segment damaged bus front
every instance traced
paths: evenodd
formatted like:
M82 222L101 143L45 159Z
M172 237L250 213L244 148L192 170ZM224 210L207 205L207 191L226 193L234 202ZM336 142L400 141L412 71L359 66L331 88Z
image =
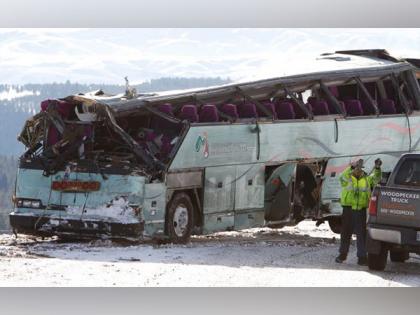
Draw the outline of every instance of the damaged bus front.
M18 139L29 149L20 157L14 200L15 209L10 215L10 223L15 232L39 235L56 235L78 237L97 237L101 236L133 238L163 234L164 213L158 209L164 209L166 195L164 185L159 184L166 162L170 159L171 151L175 146L177 138L169 132L182 132L183 126L180 122L162 113L143 107L144 114L134 123L127 125L127 120L118 121L111 106L87 96L77 95L58 100L47 100L41 103L41 112L27 121ZM153 201L147 203L149 209L144 209L145 200ZM152 129L141 127L146 125Z

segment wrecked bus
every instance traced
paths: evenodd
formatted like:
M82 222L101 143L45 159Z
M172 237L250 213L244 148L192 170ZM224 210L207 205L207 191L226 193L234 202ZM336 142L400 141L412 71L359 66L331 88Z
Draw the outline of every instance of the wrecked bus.
M9 216L14 232L41 235L144 238L162 237L174 242L186 242L192 234L265 226L277 227L296 223L306 218L328 222L334 231L339 232L341 209L339 204L340 188L338 176L352 160L363 158L368 172L378 157L383 160L383 172L389 173L402 153L419 151L420 133L420 98L417 69L413 63L393 58L384 50L346 51L322 55L314 62L317 69L308 73L202 89L137 95L128 89L126 95L109 96L101 92L75 95L60 99L43 101L40 112L26 122L19 139L28 149L20 158L14 200L14 210Z

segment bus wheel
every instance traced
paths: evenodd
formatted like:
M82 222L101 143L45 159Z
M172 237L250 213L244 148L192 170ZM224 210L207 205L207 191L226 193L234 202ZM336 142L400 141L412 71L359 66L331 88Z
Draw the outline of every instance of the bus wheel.
M334 216L328 219L329 226L332 231L337 234L339 234L341 233L341 229L342 225L341 218L342 217Z
M390 250L390 260L393 262L402 262L402 263L409 259L409 253L408 251L404 251Z
M177 193L172 199L170 203L167 211L166 222L166 232L168 237L171 242L176 243L184 243L188 242L192 232L194 224L193 215L193 206L190 197L185 193Z
M388 249L385 244L381 243L381 245L379 253L377 254L368 253L368 266L370 270L375 270L382 271L384 270L386 266L388 253Z

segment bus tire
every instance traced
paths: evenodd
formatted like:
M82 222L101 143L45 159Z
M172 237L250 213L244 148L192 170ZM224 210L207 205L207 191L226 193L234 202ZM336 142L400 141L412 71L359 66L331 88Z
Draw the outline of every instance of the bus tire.
M328 219L329 226L332 231L337 234L341 234L341 230L342 226L341 216L333 216Z
M390 260L393 262L400 262L402 263L409 259L409 253L408 251L400 250L390 250Z
M179 244L183 244L188 242L192 233L194 225L194 220L193 216L194 210L193 205L190 198L188 194L183 192L175 194L170 202L168 207L167 212L165 223L165 230L170 242Z
M381 243L379 253L377 254L368 253L368 266L370 270L382 271L384 270L386 266L388 253L388 249L385 244Z

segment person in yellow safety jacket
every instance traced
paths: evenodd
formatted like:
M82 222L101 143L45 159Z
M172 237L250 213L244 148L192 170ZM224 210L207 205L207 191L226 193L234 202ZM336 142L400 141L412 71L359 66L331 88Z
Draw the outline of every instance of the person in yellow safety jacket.
M381 169L382 161L377 159L373 170L370 175L366 174L363 170L363 159L352 164L343 171L339 178L342 189L340 201L343 208L340 245L338 258L336 256L336 262L341 263L346 260L349 249L352 234L355 233L357 238L357 249L358 265L367 265L366 240L366 210L370 200L371 192L374 186L379 183L381 176Z

